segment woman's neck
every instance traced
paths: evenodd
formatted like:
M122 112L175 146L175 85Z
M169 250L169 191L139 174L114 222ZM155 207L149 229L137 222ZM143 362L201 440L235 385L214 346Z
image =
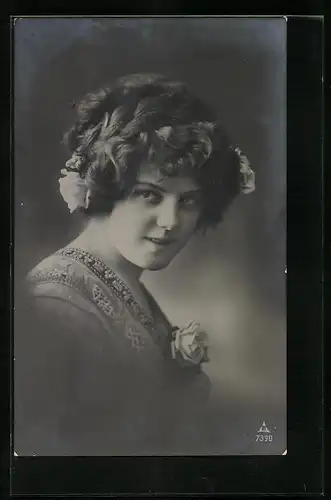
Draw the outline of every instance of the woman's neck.
M107 245L100 244L100 241L104 241L98 232L97 228L93 226L88 226L79 236L68 245L70 247L75 247L86 251L97 257L101 260L117 274L125 282L131 287L138 284L143 270L139 267L133 264L124 258L116 248L108 240Z

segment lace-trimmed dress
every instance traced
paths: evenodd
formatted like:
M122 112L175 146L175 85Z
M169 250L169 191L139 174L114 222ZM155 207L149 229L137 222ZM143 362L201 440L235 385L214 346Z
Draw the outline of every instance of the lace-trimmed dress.
M15 411L14 448L17 455L51 455L90 456L194 454L199 453L205 444L204 423L204 409L209 390L209 380L199 367L183 368L171 359L170 340L172 327L150 295L151 316L142 309L126 286L113 271L101 261L83 250L72 248L65 248L48 257L28 274L28 293L16 308L14 354Z

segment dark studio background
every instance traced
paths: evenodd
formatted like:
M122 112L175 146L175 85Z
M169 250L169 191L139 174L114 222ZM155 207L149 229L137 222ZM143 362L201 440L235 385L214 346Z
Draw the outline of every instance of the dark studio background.
M238 144L249 158L256 173L257 187L255 194L238 198L218 230L195 238L165 271L146 273L144 279L171 320L177 325L194 318L203 323L211 338L211 363L205 367L224 403L222 427L227 421L233 430L231 453L256 451L255 435L264 419L273 433L274 443L257 448L260 453L281 453L286 447L286 295L285 284L286 114L286 21L282 19L184 19L55 19L22 19L16 22L14 55L15 97L15 279L17 286L28 270L41 259L69 241L77 230L58 191L58 175L69 154L61 143L63 134L70 126L74 117L73 102L111 78L134 72L161 72L185 81L216 108L233 141Z

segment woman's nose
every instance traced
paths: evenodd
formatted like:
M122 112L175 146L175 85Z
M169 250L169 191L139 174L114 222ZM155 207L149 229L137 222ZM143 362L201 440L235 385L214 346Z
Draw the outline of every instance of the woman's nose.
M157 221L158 226L163 228L169 230L173 229L178 223L177 201L171 198L167 199L164 199L162 203L159 206L158 216Z

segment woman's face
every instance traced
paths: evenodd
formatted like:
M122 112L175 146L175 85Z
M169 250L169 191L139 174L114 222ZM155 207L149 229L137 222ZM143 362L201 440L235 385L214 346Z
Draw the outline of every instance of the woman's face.
M156 270L165 268L185 245L196 228L201 209L201 191L197 183L191 177L163 177L155 168L147 166L140 169L136 183L129 195L123 200L117 202L112 212L108 217L106 223L107 239L126 260L143 269Z

